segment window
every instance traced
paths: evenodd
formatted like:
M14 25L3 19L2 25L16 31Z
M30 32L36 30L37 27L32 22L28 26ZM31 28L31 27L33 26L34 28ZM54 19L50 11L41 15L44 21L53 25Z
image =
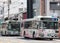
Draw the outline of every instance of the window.
M28 21L24 23L24 28L28 29L32 27L32 21Z
M8 26L8 30L11 30L20 31L20 24L18 23L9 23Z
M24 23L24 28L27 29L38 29L39 23L39 21L37 25L37 21L28 21Z
M58 5L58 2L50 2L50 9L53 10L60 10L60 5Z
M43 22L43 28L46 29L58 29L58 22Z

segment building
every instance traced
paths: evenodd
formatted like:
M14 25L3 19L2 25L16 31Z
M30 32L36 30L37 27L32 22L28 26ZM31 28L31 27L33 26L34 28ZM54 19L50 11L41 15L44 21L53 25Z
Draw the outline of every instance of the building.
M46 10L47 10L46 14L49 16L53 16L56 17L60 16L60 0L47 0L45 1L49 4L46 5Z
M33 3L33 11L34 17L36 14L36 16L40 15L41 16L52 16L56 17L60 15L60 0L34 0Z
M25 8L24 5L21 6L19 9L19 12L21 12L23 8L23 7L24 7L24 9L23 13L22 16L23 14L23 19L32 18L35 16L46 16L45 7L45 0L25 0L26 2L22 4L26 4L25 5L26 6ZM25 11L25 12L24 13L24 11Z
M48 3L46 6L46 12L47 16L49 16L58 17L59 19L59 26L60 24L60 0L46 0L48 1L44 1Z
M13 14L18 14L22 11L23 11L23 15L22 13L23 17L25 16L25 18L33 18L35 16L59 16L60 12L60 4L59 0L18 0L20 1L15 1L14 3L13 0L10 6L10 16ZM17 3L18 3L18 4L17 5ZM56 6L56 7L55 8L55 6ZM7 12L7 14L8 14L8 13Z
M15 15L17 15L20 16L21 15L21 12L26 12L26 9L27 9L27 4L26 4L27 3L26 0L11 0L11 4L9 5L9 18L12 18L13 19ZM8 3L6 3L4 4L4 18L8 18ZM6 1L7 2L7 1ZM19 14L20 14L20 15ZM8 20L8 19L7 20Z
M46 15L45 12L45 0L27 0L27 18L33 18L35 16L45 16Z

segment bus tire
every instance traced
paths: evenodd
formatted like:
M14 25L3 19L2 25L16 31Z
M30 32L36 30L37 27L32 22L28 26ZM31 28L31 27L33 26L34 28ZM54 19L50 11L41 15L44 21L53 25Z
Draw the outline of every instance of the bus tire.
M50 38L50 40L53 40L53 38Z
M33 34L33 38L34 38L35 32L34 30Z
M26 38L25 34L25 30L23 35L24 37L25 38Z
M26 32L24 30L24 38L29 38L25 36Z

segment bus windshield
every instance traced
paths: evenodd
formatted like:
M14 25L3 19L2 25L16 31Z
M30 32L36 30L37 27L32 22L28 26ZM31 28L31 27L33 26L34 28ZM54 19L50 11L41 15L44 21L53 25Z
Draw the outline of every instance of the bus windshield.
M9 28L7 29L12 30L19 30L20 26L20 24L16 23L11 23L10 25L9 23Z
M58 22L45 22L45 20L42 24L44 29L58 29Z
M11 27L14 28L19 28L20 27L19 24L11 24Z

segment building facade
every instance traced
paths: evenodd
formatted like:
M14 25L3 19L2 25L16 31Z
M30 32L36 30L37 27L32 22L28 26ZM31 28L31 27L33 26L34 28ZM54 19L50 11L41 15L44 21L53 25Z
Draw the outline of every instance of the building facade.
M33 18L35 16L46 16L45 9L45 0L27 0L27 18Z
M52 16L56 17L60 16L60 0L45 0L45 2L49 3L47 4L46 5L46 11L47 9L46 13L48 16Z
M35 15L38 16L39 14L40 16L54 16L54 17L57 17L60 16L60 0L34 0L34 3L33 3L33 10L34 11L33 13L35 17ZM35 13L35 14L34 13Z
M54 16L55 17L60 16L60 0L26 0L26 4L25 2L26 6L27 13L24 9L25 13L24 11L23 16L25 16L25 18L33 18L35 16ZM20 11L23 11L21 9L23 8L21 6Z

